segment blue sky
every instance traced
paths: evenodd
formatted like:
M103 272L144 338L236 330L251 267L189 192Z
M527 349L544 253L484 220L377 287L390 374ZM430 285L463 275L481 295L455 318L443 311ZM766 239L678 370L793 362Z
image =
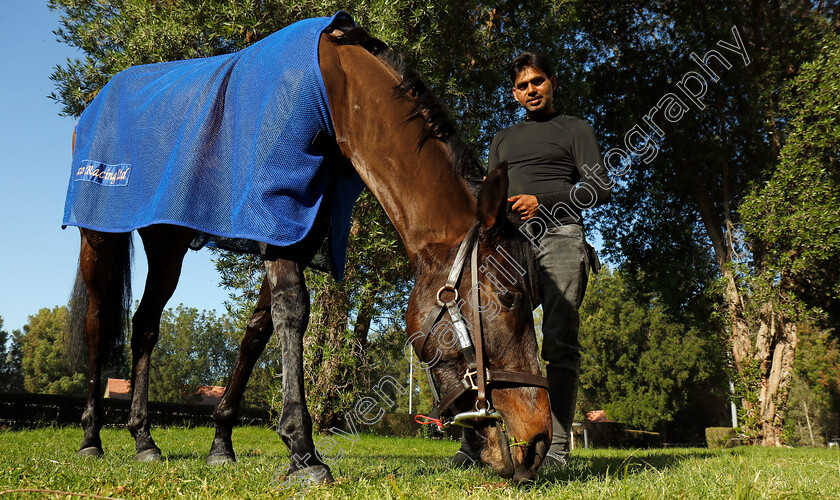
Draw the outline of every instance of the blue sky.
M59 27L59 15L47 9L43 0L0 0L0 76L0 176L0 313L7 331L22 328L28 317L42 308L66 304L72 287L78 258L79 234L75 228L61 229L64 202L70 170L72 133L75 119L59 116L60 106L46 97L53 91L53 83L49 78L54 66L81 55L75 50L56 41L52 31ZM224 312L225 291L218 286L218 276L211 263L209 250L187 253L179 287L168 305L175 306L181 303L187 306ZM141 242L137 238L134 272L134 298L140 298L146 265Z

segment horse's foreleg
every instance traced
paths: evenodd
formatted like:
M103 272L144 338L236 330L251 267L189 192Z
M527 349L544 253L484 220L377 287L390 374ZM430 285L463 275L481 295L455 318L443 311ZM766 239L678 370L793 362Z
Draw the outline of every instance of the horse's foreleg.
M310 305L303 274L303 266L293 261L279 259L266 262L267 279L271 294L271 316L275 331L282 337L283 387L282 410L277 432L290 450L291 460L288 476L306 477L318 483L333 481L329 468L316 455L312 434L312 421L306 405L304 390L303 365L303 335L308 322Z
M183 258L194 233L174 226L152 226L138 231L143 240L148 262L148 273L143 296L132 321L133 331L131 340L132 356L132 397L128 428L136 442L136 460L147 461L159 459L161 453L151 436L147 409L149 378L149 364L152 350L158 340L162 311L175 290L180 275Z
M241 400L254 367L272 334L271 305L271 293L266 279L262 284L254 312L247 326L245 335L241 343L239 354L235 367L224 394L214 411L213 415L216 428L214 440L210 451L206 459L206 463L213 464L235 462L235 456L231 439L232 429L238 418Z

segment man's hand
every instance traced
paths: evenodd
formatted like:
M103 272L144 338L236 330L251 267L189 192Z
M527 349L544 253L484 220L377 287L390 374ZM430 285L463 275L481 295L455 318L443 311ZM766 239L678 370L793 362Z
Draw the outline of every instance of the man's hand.
M536 197L532 195L522 194L524 195L516 195L509 198L507 202L513 202L512 210L519 213L521 217L521 220L526 220L536 215L539 204Z

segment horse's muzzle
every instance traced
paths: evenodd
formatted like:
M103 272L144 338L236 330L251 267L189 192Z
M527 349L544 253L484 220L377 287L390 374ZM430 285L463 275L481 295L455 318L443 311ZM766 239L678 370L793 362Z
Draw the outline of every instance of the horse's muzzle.
M536 475L536 471L548 449L550 437L541 435L537 436L529 441L519 440L509 433L501 413L491 409L483 409L474 411L461 412L455 415L446 425L459 425L465 427L487 426L488 430L488 445L494 441L498 448L498 455L491 453L491 455L502 460L491 460L490 464L496 473L505 478L520 482L533 481Z

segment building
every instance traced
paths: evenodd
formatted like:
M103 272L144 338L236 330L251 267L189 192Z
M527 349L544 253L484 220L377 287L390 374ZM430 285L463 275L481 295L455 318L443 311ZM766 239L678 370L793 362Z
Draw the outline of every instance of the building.
M108 378L104 394L104 398L121 399L129 400L131 396L130 395L131 384L130 380L124 379L120 379Z
M120 379L108 378L106 386L104 396L106 398L130 400L131 396L131 381L126 379ZM196 403L203 405L215 405L219 403L225 391L225 387L219 386L199 386L196 391Z
M221 399L226 388L222 386L199 386L196 393L199 397L198 403L204 405L217 405Z

